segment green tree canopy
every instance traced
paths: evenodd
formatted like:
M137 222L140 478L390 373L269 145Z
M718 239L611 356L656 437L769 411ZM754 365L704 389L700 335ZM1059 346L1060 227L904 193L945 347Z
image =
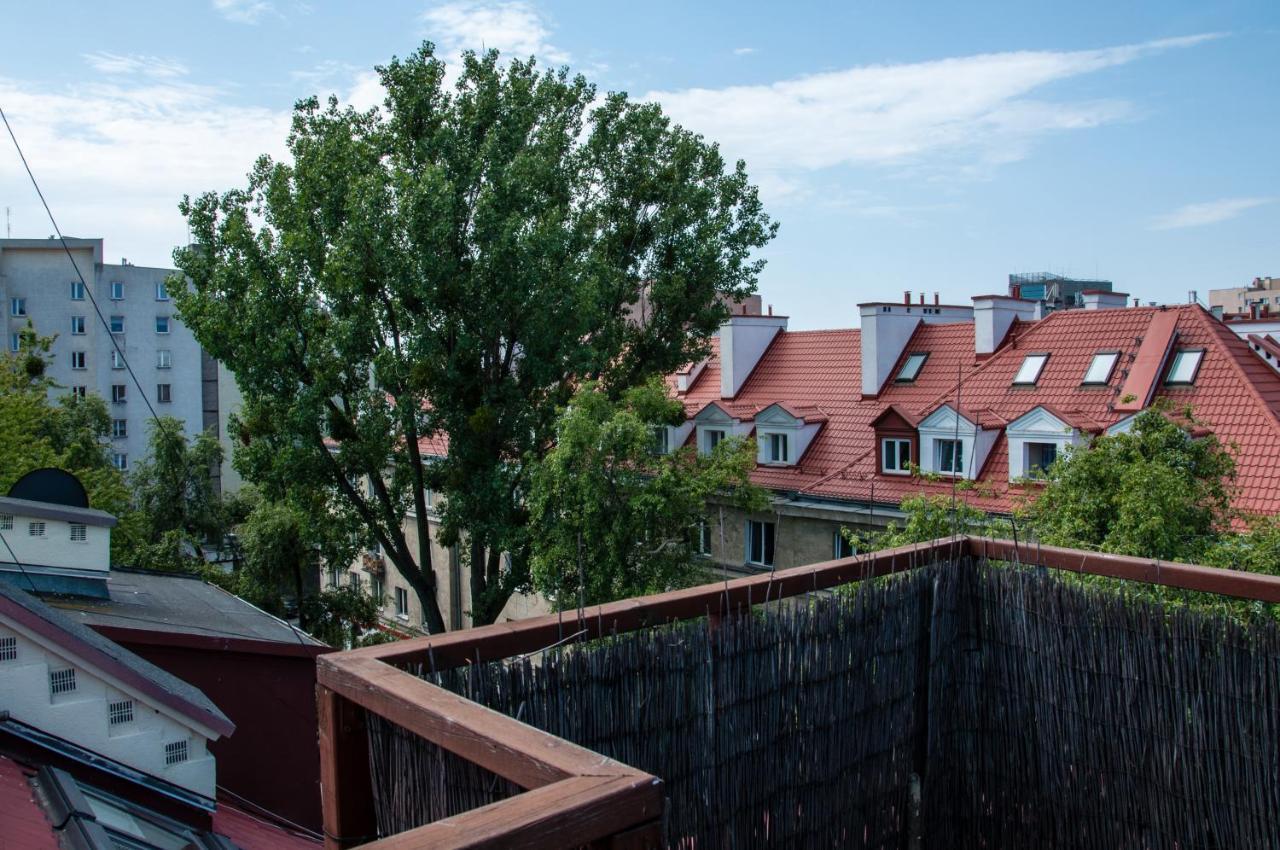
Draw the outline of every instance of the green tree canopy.
M655 454L655 428L680 422L684 415L681 403L670 398L663 383L656 379L626 392L616 403L599 384L589 384L576 394L558 422L556 444L533 474L530 497L533 582L558 607L572 607L579 603L594 604L689 584L704 575L695 552L698 526L712 497L751 511L767 506L767 494L748 480L756 462L755 442L736 438L720 442L709 456L688 446L669 454Z
M1098 549L1118 554L1196 562L1214 545L1218 534L1229 528L1235 463L1230 453L1214 436L1196 437L1157 408L1138 413L1129 432L1096 438L1090 446L1070 452L1048 469L1046 489L1031 503L1030 517L1035 533L1046 544Z
M601 95L581 77L540 69L533 60L500 62L497 53L465 54L455 86L445 85L445 67L429 45L380 69L386 109L361 112L312 99L298 102L288 140L290 162L257 161L246 189L185 199L181 206L198 247L176 251L175 262L195 285L174 294L182 317L208 351L233 370L244 397L235 464L271 498L305 502L330 522L378 543L418 593L431 631L443 630L430 554L425 489L444 493L442 543L470 542L475 620L492 618L510 588L527 578L526 493L530 468L552 445L555 413L585 381L597 381L613 395L697 357L728 312L724 302L751 294L762 262L751 257L775 232L741 163L729 168L714 145L670 123L657 105L632 103L624 94ZM421 441L437 434L448 436L448 455L436 464L424 462ZM514 570L499 571L499 552L511 552ZM410 514L416 525L416 548L402 526Z

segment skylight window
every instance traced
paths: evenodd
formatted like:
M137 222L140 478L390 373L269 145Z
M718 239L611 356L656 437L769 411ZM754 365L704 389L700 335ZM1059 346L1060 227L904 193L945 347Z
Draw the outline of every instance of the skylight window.
M1035 385L1048 358L1049 354L1028 354L1025 358L1013 381L1014 385Z
M895 379L895 382L906 383L915 381L929 355L928 352L910 353Z
M1202 349L1195 350L1183 349L1175 352L1166 378L1166 384L1180 384L1189 385L1194 383L1204 353Z
M1100 385L1108 382L1119 356L1118 352L1100 352L1095 354L1084 376L1082 383Z

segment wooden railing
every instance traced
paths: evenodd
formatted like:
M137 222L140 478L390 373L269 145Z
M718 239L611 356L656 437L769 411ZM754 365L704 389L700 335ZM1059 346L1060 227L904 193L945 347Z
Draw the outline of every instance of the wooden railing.
M959 536L889 550L530 619L324 655L317 659L322 791L326 850L355 847L402 850L433 848L556 848L586 846L623 849L661 847L664 799L662 780L478 705L396 666L420 664L437 671L542 650L569 635L586 639L702 616L717 619L757 604L963 557L1008 561L1280 604L1280 577L988 539ZM525 790L514 797L392 836L376 838L365 712L376 714Z

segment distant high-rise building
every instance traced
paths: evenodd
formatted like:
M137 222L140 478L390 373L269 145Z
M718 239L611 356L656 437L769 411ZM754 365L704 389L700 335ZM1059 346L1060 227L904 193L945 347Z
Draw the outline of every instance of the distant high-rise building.
M111 451L117 467L126 471L146 454L152 423L147 400L158 415L176 417L190 436L219 424L218 366L202 349L189 329L178 319L168 288L174 269L104 263L104 239L67 238L67 250L57 238L43 239L0 239L0 304L4 308L5 351L18 350L21 332L30 320L37 334L55 337L48 374L58 385L55 393L96 393L107 401L111 416Z
M1089 291L1113 292L1113 285L1112 281L1075 279L1047 272L1009 274L1009 294L1014 297L1043 302L1048 310L1059 309L1070 309L1084 306L1082 294Z

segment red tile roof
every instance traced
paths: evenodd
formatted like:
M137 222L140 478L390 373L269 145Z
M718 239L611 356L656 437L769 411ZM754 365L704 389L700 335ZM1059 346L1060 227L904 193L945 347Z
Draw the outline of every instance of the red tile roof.
M34 799L33 791L23 770L17 763L0 755L0 850L58 850L58 844L51 825Z
M212 822L214 832L229 839L241 850L305 850L316 850L322 846L321 841L287 830L282 827L247 813L220 800Z
M1197 305L1171 307L1057 311L1039 322L1018 322L999 351L981 361L975 356L973 323L919 326L892 372L895 376L908 352L931 352L915 382L904 385L889 381L876 399L861 399L859 330L781 332L737 395L724 406L739 409L762 409L777 401L796 408L819 408L828 419L797 467L758 466L753 480L772 489L865 502L894 503L919 492L950 493L950 484L879 474L872 422L891 405L908 417L920 418L945 403L956 406L956 387L960 383L959 407L996 429L1041 405L1082 431L1098 432L1130 415L1116 410L1120 389L1152 324L1174 323L1177 348L1204 348L1206 352L1193 386L1156 386L1155 395L1192 408L1196 418L1235 452L1238 470L1236 506L1250 512L1280 513L1280 411L1280 377L1250 350L1247 343ZM981 485L966 494L966 501L985 510L1008 511L1031 489L1008 483L1007 441L1001 433L980 473ZM680 395L691 414L719 396L719 364L715 356L687 393ZM1120 357L1107 386L1082 386L1082 379L1095 353L1119 350ZM1035 387L1014 386L1012 380L1028 352L1050 353Z

